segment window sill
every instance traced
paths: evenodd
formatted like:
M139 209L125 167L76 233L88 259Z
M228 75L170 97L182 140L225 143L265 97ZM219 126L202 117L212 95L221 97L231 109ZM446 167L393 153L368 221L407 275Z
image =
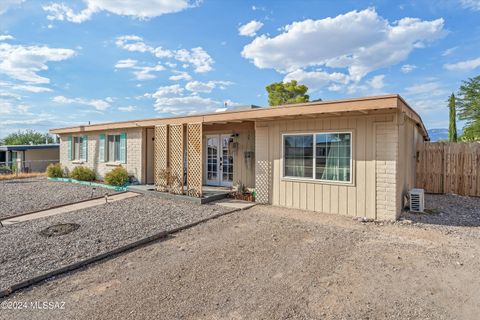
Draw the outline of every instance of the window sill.
M113 166L117 167L122 165L122 163L118 162L106 162L105 164L106 166L110 166L115 167Z
M347 182L337 181L317 180L313 179L295 178L285 177L281 177L280 181L288 182L307 183L320 184L324 185L341 186L354 187L356 184L352 181L345 181Z
M81 160L74 160L73 159L72 164L84 164L85 162Z

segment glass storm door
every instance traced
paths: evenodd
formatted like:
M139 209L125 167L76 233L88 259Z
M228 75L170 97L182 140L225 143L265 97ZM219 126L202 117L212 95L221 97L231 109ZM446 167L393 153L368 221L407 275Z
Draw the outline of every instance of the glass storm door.
M233 157L229 148L230 135L206 135L206 181L208 185L223 186L232 186L233 182Z

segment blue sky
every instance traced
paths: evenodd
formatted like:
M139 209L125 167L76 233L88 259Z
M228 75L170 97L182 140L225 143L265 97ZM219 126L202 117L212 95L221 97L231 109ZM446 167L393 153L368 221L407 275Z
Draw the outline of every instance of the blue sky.
M245 104L267 105L265 86L272 82L294 79L309 86L311 98L333 99L399 92L421 115L428 128L443 128L448 126L448 114L445 101L450 93L457 91L461 81L480 74L480 0L400 1L248 1L91 0L77 1L1 0L0 5L0 137L16 130L30 128L46 132L50 128L81 124L216 111L226 103L230 107Z

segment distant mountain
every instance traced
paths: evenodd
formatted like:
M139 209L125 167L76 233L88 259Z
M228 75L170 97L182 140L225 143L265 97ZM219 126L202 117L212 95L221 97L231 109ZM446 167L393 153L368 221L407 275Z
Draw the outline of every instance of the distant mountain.
M444 128L437 128L435 129L431 129L427 130L430 138L432 142L443 140L447 141L448 139L448 129ZM457 130L457 134L459 138L461 134L462 135L463 130L461 129Z
M430 138L432 142L435 142L441 140L448 140L448 129L444 128L438 128L434 129L429 129L428 132Z

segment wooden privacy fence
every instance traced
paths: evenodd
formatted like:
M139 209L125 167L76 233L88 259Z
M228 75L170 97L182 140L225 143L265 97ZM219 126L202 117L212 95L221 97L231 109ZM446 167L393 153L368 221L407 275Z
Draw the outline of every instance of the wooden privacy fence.
M429 193L449 193L470 196L480 196L480 143L452 143L438 142L432 143L427 142L418 144L417 151L416 186L424 189Z

